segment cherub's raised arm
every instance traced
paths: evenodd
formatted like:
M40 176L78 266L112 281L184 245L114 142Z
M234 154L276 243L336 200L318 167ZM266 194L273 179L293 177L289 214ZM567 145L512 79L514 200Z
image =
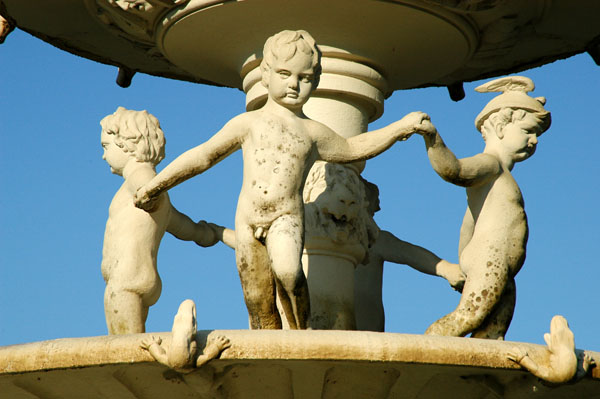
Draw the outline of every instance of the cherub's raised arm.
M188 179L205 171L229 155L240 147L245 128L240 116L238 116L230 121L217 133L206 142L194 148L187 151L181 155L172 162L155 177L138 191L135 197L135 205L143 209L151 210L153 206L152 201L157 198L160 194Z
M343 163L369 159L379 154L387 149L399 140L405 140L413 134L418 132L425 133L433 132L435 129L431 123L428 116L421 112L414 112L407 115L402 119L383 128L365 133L346 139L338 135L328 128L316 129L316 133L314 137L316 143L320 158L326 161L339 163Z
M457 159L453 152L447 148L439 133L436 131L433 133L423 135L425 142L429 159L432 166L436 173L445 180L454 184L465 187L476 186L484 183L501 173L501 167L498 159L489 154L483 153L467 158Z

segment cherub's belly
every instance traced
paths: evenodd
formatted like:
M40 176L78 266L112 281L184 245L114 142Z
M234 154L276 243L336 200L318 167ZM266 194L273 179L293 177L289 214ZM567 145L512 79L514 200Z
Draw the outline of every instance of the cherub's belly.
M250 187L243 187L239 199L236 219L243 220L250 224L269 224L282 215L297 215L303 214L303 204L301 195L298 188L290 189L278 187L279 183L276 182L269 184L260 181Z

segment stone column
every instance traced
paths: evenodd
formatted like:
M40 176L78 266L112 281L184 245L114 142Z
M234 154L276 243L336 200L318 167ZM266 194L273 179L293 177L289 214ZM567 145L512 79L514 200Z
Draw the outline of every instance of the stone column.
M354 269L363 259L368 248L368 218L363 217L365 210L364 189L358 176L364 167L364 161L344 166L317 162L309 174L304 192L305 208L305 248L303 258L303 266L308 280L311 302L311 328L316 329L336 329L353 330L356 326L354 314ZM386 80L368 61L339 49L322 46L322 73L318 87L304 107L304 111L307 116L326 125L344 137L351 137L367 131L368 123L382 116L387 87ZM246 93L246 107L248 111L258 109L266 102L267 91L261 83L260 59L249 59L242 69L243 88Z

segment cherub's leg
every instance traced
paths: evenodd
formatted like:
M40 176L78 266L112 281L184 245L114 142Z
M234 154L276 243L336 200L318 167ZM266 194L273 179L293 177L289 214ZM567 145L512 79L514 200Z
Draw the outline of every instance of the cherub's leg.
M503 293L497 305L481 326L472 332L471 337L475 338L492 339L504 340L504 337L508 329L513 316L516 300L516 288L514 278L509 278Z
M249 315L251 329L281 329L281 320L277 311L275 301L275 287L269 259L267 252L263 244L257 241L251 228L247 225L236 225L236 261L246 304Z
M310 313L310 302L307 282L302 267L301 259L303 247L303 222L300 216L284 215L275 220L269 230L266 241L266 245L271 262L271 266L278 283L278 287L282 287L280 299L291 329L307 329Z
M105 290L104 301L105 315L109 334L120 334L141 333L145 332L145 322L148 312L148 308L143 306L142 299L138 294L125 290L119 287L114 287L109 281Z
M480 247L465 248L461 257L461 266L466 273L467 277L459 304L455 310L432 324L424 334L451 336L464 336L481 326L485 319L492 311L500 299L509 278L507 265L496 255L483 252ZM472 241L469 246L473 245Z

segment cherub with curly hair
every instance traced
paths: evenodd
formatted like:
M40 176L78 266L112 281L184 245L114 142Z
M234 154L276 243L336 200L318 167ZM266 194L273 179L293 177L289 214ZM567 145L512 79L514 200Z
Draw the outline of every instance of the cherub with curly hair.
M164 157L165 138L157 119L146 111L134 111L119 107L116 112L102 119L101 143L104 150L103 158L109 165L113 173L122 176L125 181L115 195L110 205L103 246L102 272L106 285L104 303L107 326L110 334L140 333L145 331L145 323L149 309L159 298L161 291L161 281L157 271L157 255L160 242L166 230L181 240L195 241L199 246L210 246L218 242L214 229L205 222L194 223L189 217L180 213L172 206L166 192L156 200L154 212L148 213L135 207L132 200L136 191L156 175L155 167Z
M265 44L261 66L263 84L268 91L267 103L260 109L242 114L234 118L206 142L182 154L136 194L136 205L144 209L151 209L154 201L161 193L194 176L202 173L239 148L243 151L243 181L238 203L235 222L236 260L252 329L278 329L283 325L275 304L276 286L288 323L292 329L307 329L310 312L308 288L301 264L304 236L304 208L302 194L307 174L316 160L344 163L371 158L386 150L397 141L406 139L416 131L434 131L426 113L413 112L399 121L381 129L345 139L326 126L307 117L302 108L318 85L321 70L319 50L313 38L305 31L283 31L269 38Z

